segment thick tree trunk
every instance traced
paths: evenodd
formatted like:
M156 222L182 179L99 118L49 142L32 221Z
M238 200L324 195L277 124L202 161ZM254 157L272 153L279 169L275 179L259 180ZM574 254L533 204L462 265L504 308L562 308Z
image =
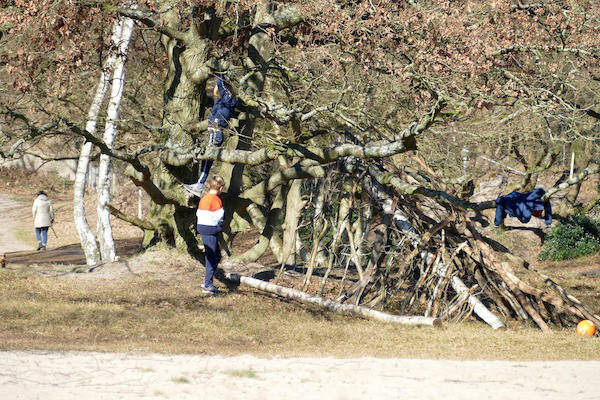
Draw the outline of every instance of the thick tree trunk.
M113 150L114 142L117 132L117 126L119 114L119 108L124 86L126 55L134 24L132 19L128 18L123 18L121 35L118 41L112 44L117 48L117 55L115 61L112 82L111 95L107 110L107 117L104 135L104 141L109 148ZM107 207L110 203L111 194L112 158L106 154L102 154L100 158L99 171L98 194L97 210L98 216L97 227L101 256L104 261L115 261L116 257L116 253L111 224L110 219L110 213Z
M97 264L101 261L101 257L95 237L87 221L84 203L86 180L92 146L92 142L85 142L82 146L77 168L74 184L74 221L86 259L87 265L92 266ZM109 77L115 62L116 54L113 51L108 57L101 72L98 85L88 113L86 127L86 131L91 134L95 134L97 121L102 103L109 85ZM112 38L113 43L116 43L121 35L123 21L120 18L113 27Z
M249 40L248 52L244 62L246 68L256 70L245 82L245 87L239 88L240 91L246 91L252 94L260 95L264 89L266 77L266 69L262 70L267 60L271 59L273 48L270 37L265 30L257 28L269 17L268 10L268 5L269 1L262 0L257 2L257 8L253 24L253 33ZM226 190L233 200L242 192L247 179L244 164L223 164L220 169L220 174L224 177L227 184ZM228 146L238 150L249 150L251 146L256 120L252 117L247 117L240 129L240 134L230 139ZM234 209L238 208L238 202L228 205ZM232 214L229 214L230 219L236 217ZM230 223L230 220L225 220L226 224Z
M300 213L305 204L301 196L301 187L302 181L298 179L293 181L290 186L287 195L285 217L283 231L283 253L281 257L283 265L291 265L295 266L297 262L296 255L297 244L296 242L298 234L298 225L300 217Z
M204 20L195 13L193 6L179 11L176 6L177 1L167 1L161 4L163 11L160 15L160 22L165 29L178 33L170 35L162 34L161 41L169 60L169 65L164 84L162 129L168 134L165 144L170 147L192 151L196 144L186 128L198 122L199 117L203 117L206 82L210 75L206 63L210 57L209 50L210 46L207 29L213 21ZM157 189L163 194L178 204L152 204L147 217L162 229L156 232L151 242L164 241L187 251L198 252L197 243L193 230L195 219L194 213L182 206L186 204L188 195L181 186L181 182L190 183L195 182L198 177L198 165L174 166L162 159L152 169L152 179ZM190 27L184 32L180 32L182 15L180 11L187 13L186 18L190 18Z

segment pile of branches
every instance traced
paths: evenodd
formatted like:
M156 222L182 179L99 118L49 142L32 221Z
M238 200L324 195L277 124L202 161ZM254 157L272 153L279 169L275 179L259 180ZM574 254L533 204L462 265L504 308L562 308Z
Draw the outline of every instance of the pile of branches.
M390 310L395 314L416 315L457 322L473 316L485 322L495 329L505 329L508 321L532 322L545 332L553 327L571 326L584 318L600 325L600 318L551 278L536 270L525 260L513 255L510 250L483 234L481 210L493 207L494 201L474 204L448 193L464 193L466 184L453 187L439 180L431 169L428 174L407 170L390 172L380 164L368 165L359 160L347 158L329 171L326 178L304 182L304 192L309 194L309 207L304 207L297 239L298 254L304 261L303 268L282 265L281 270L301 277L301 284L294 284L302 291L341 303ZM440 191L423 191L420 182L426 182L429 188L438 186ZM459 206L470 205L471 211Z

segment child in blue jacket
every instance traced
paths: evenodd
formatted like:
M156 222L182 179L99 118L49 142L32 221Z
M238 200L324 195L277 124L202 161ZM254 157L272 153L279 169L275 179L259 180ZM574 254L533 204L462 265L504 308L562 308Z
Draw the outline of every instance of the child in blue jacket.
M209 136L207 145L220 147L224 141L223 130L227 125L233 113L238 101L236 97L234 97L230 88L221 75L219 76L215 85L213 93L216 99L211 112L208 118L208 127L207 132ZM196 196L201 197L203 187L209 175L209 172L213 164L213 160L203 160L201 164L199 177L197 182L193 184L183 184L184 188Z

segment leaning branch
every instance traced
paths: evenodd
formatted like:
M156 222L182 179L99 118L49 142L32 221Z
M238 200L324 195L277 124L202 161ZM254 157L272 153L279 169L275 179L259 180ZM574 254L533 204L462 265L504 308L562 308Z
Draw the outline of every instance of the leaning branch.
M389 186L393 188L398 195L409 195L418 194L444 202L461 209L465 210L469 209L479 211L495 208L496 206L495 200L491 200L482 202L470 202L459 198L441 190L434 189L419 185L413 185L405 182L398 176L380 169L374 166L369 166L367 169L369 174L380 184L384 186ZM557 186L549 189L541 199L544 202L548 200L559 191L563 190L584 180L587 176L600 173L600 165L592 167L588 167L578 174Z
M562 53L569 53L579 55L593 56L596 57L600 55L600 49L596 49L592 48L590 51L578 48L574 48L555 46L528 46L516 45L500 49L491 54L496 57L503 55L520 52L531 52L540 51Z
M136 186L142 188L151 198L153 202L159 205L166 205L170 204L183 207L186 205L182 203L176 198L168 196L158 187L154 183L151 178L150 174L145 175L136 171L132 171L128 169L125 173Z
M291 180L309 178L320 178L325 176L325 171L322 166L310 160L303 160L286 169L279 171L257 184L241 193L239 197L250 200L259 205L265 205L266 199L266 194L279 186L284 184Z
M390 186L400 195L406 195L419 194L445 202L462 209L470 209L480 211L497 207L494 200L476 203L463 200L444 191L429 188L419 185L412 185L405 182L399 177L391 173L385 172L374 166L368 166L368 173L380 184L384 186Z
M289 5L284 7L280 7L275 11L263 16L262 20L259 27L263 29L270 27L276 28L278 30L290 28L301 23L305 18L304 14L300 8L294 5Z
M154 183L151 178L151 173L149 168L141 162L139 158L143 155L164 147L160 145L152 145L142 148L132 155L115 151L107 146L105 142L71 122L63 119L63 122L76 134L82 136L87 140L99 148L102 153L125 162L131 166L136 171L127 173L129 177L136 186L143 188L155 203L162 205L170 204L184 206L178 199L165 195Z
M28 117L4 105L3 104L0 110L0 115L5 115L17 120L23 121L29 133L21 138L15 143L11 147L7 153L0 153L1 158L12 158L19 150L23 144L36 138L42 136L52 129L58 127L58 120L53 121L45 124L39 128L32 124Z
M132 155L116 151L112 149L102 140L71 122L63 119L63 121L72 132L85 138L85 140L90 142L100 149L101 153L125 162L129 164L139 172L148 176L150 175L150 171L148 167L141 163L139 159L141 155L146 154L160 148L160 146L148 146L140 150Z
M593 167L589 167L585 169L576 175L564 182L552 188L546 192L542 198L542 202L547 200L558 191L565 189L580 182L586 178L587 176L595 174L600 173L600 164Z
M203 153L186 151L185 153L172 148L161 151L161 157L162 161L167 164L173 166L183 166L195 160L209 160L220 161L230 163L237 163L254 166L276 159L279 155L284 154L280 149L272 148L264 148L256 151L230 150L214 147L210 147Z

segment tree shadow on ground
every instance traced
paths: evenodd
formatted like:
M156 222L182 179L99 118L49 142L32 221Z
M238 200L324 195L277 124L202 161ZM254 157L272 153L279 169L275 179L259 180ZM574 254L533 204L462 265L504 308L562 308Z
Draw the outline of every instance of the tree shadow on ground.
M44 264L79 265L86 265L85 256L79 243L53 248L44 251L23 251L6 253L6 265L15 264L23 265ZM137 238L116 240L115 243L117 254L122 258L127 258L137 253L140 248L141 243L141 239Z
M508 226L504 228L508 231L510 230L529 231L530 231L536 235L540 240L540 245L544 244L546 238L546 234L542 228L526 227Z

